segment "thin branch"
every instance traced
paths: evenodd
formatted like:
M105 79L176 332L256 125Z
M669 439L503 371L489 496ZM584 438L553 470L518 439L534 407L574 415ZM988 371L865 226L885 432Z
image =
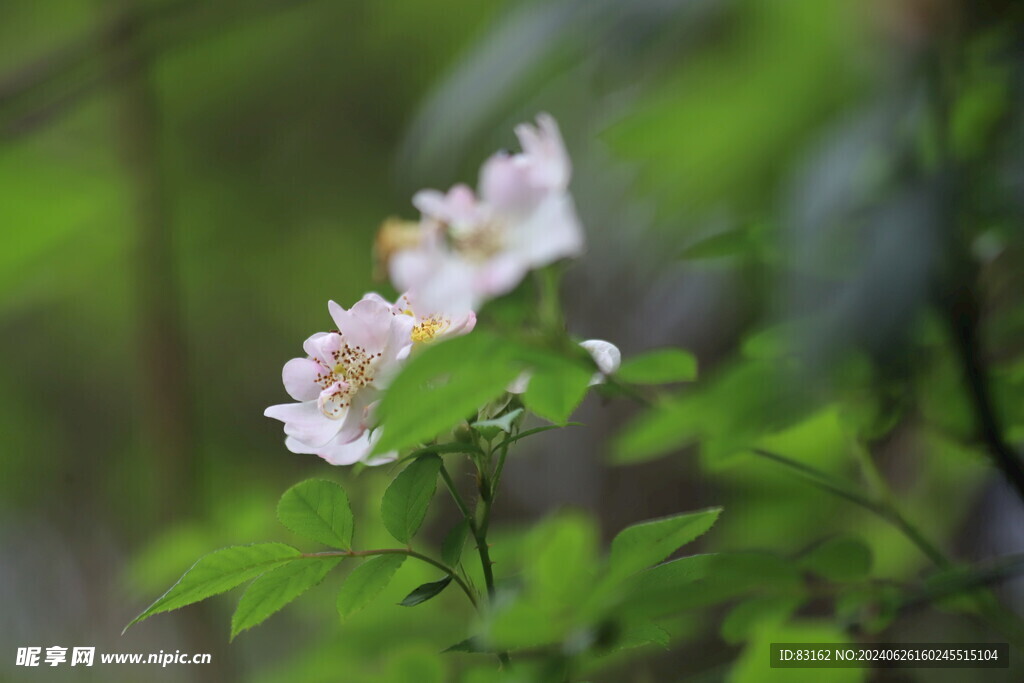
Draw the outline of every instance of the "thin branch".
M758 448L751 449L751 452L760 457L784 465L802 476L816 486L863 508L877 515L888 518L888 514L882 505L858 492L850 490L829 475L817 469L773 452Z
M997 411L992 400L987 371L981 356L981 344L979 338L979 317L976 297L969 287L962 287L955 295L949 310L949 322L953 339L966 383L979 435L995 463L1012 485L1020 498L1024 502L1024 466L1014 448L1005 440Z
M469 524L472 529L475 526L471 511L463 498L456 488L455 483L443 462L440 467L441 476L446 486L450 492L456 505L459 509L463 516Z
M305 4L311 0L273 0L226 8L189 0L172 0L162 4L132 11L17 69L0 76L0 140L9 140L31 132L42 125L70 112L89 97L129 75L131 64L120 60L111 61L107 53L111 44L121 45L125 23L136 27L137 32L146 34L137 47L138 52L152 62L176 48L232 24L264 16L263 12L287 10Z

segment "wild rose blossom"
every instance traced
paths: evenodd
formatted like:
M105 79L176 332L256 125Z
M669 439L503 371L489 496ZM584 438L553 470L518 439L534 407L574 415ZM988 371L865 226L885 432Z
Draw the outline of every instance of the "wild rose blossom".
M412 317L397 314L383 302L365 298L347 310L331 300L328 307L337 327L336 331L315 333L302 345L308 357L292 359L284 365L282 377L286 390L298 403L281 404L266 408L264 415L285 422L286 446L294 453L313 453L332 463L343 464L360 460L368 451L368 441L360 446L359 441L365 438L372 406L399 368L403 358L408 355L414 321Z
M432 343L446 338L468 333L476 326L476 314L471 310L452 315L436 312L424 313L423 308L413 303L412 295L408 292L399 297L394 305L376 293L368 293L363 298L377 301L389 307L394 314L412 317L413 324L410 336L410 345Z
M415 247L396 250L388 263L392 281L399 290L411 290L416 300L427 309L459 314L478 309L482 302L512 290L531 269L544 266L564 257L579 255L583 248L582 230L568 188L572 167L557 125L552 116L540 114L535 127L524 123L514 129L524 151L517 154L497 153L483 164L479 180L479 198L467 185L457 184L446 193L426 189L415 194L413 204L422 212L420 241Z
M398 455L397 451L392 451L367 459L382 434L380 428L372 431L365 430L351 442L332 444L330 448L318 447L311 447L292 437L286 437L286 446L292 453L317 455L330 464L338 466L351 465L361 462L373 466L394 462Z
M303 346L308 357L292 359L284 365L282 377L286 390L298 402L267 407L264 415L285 422L286 446L291 452L317 455L333 465L347 465L362 461L372 465L392 461L396 454L389 453L367 461L367 457L379 437L379 429L370 434L373 407L414 346L471 331L476 323L475 313L469 312L456 316L420 312L406 293L394 305L376 293L368 293L348 311L332 300L328 308L338 330L330 332L318 332L307 339Z

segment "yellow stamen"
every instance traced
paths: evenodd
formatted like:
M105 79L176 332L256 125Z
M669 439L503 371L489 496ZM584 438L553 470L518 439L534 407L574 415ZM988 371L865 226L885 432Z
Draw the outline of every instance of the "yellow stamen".
M434 318L428 318L413 328L411 335L413 342L418 343L425 343L431 341L436 335L444 330L448 325L446 321Z

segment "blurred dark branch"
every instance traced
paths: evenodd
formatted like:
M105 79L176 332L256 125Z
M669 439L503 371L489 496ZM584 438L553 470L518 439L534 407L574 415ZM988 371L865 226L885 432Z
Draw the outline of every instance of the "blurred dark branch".
M1024 501L1024 468L1017 453L1005 439L996 408L993 402L986 368L982 359L981 344L979 337L979 316L977 299L969 284L965 284L951 294L948 316L951 332L966 383L979 435L996 464L1013 486L1020 498Z
M170 0L160 4L127 8L119 16L112 16L88 34L0 77L0 141L8 141L32 132L40 127L69 113L90 96L130 75L133 69L132 60L121 48L128 36L123 27L131 25L132 52L151 62L177 47L245 20L255 20L270 12L295 8L307 4L309 0L263 0L253 3L203 3L196 0Z
M993 559L968 568L951 572L948 575L932 581L930 585L907 598L900 606L900 610L910 610L925 606L941 599L1017 578L1024 574L1024 554L1014 554Z
M782 455L761 449L751 449L756 455L786 466L820 488L870 511L896 528L941 570L951 572L957 571L956 565L936 546L906 518L890 496L878 501L857 491L852 491L826 473ZM980 591L972 596L975 605L993 624L1014 641L1014 646L1024 651L1024 626L1016 615L1003 606L988 592Z
M946 244L946 281L940 289L940 306L943 310L966 384L978 435L998 467L1024 502L1024 468L1017 453L1005 439L1000 421L991 393L981 337L980 305L976 289L978 285L978 268L972 259L968 234L964 228L971 214L970 193L964 186L968 178L954 152L951 138L951 108L958 95L953 84L961 39L954 31L939 41L929 58L927 73L931 107L935 120L935 145L938 155L934 192L944 220L941 228Z
M751 452L763 458L785 466L803 477L819 488L871 512L896 527L931 561L940 568L948 568L952 566L951 561L912 524L907 519L891 501L876 500L860 492L849 489L846 485L827 474L817 469L776 453L754 447Z
M165 521L173 520L181 492L194 490L195 468L188 394L184 336L180 322L178 287L169 207L159 148L160 127L159 108L149 75L151 62L134 40L140 28L132 14L125 13L113 22L119 29L111 34L108 49L111 61L117 64L123 76L115 92L116 137L126 177L133 198L137 238L133 257L139 373L139 406L147 455L153 458L157 509Z
M160 150L160 109L150 75L152 61L139 42L141 26L131 8L107 10L113 12L105 55L121 76L114 91L117 143L135 208L136 238L132 260L136 313L137 372L136 377L141 441L139 453L151 463L147 490L153 493L152 505L165 524L182 517L182 500L194 500L198 471L188 387L185 337L181 322L172 224ZM193 651L201 651L216 639L211 630L211 608L206 605L183 616L185 636ZM222 653L214 658L215 665L197 672L197 681L220 681L232 676L230 659Z

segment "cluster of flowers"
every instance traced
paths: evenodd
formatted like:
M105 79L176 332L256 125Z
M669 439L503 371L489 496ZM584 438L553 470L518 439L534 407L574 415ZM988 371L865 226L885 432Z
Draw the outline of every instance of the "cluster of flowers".
M555 120L542 113L534 126L522 124L515 131L523 150L518 154L498 153L489 158L481 168L478 193L459 183L446 192L421 190L412 199L422 218L387 258L391 281L403 294L395 304L371 292L347 310L331 300L328 307L337 329L312 335L303 345L307 357L291 359L283 368L283 383L295 403L270 406L264 415L283 421L287 448L294 453L316 454L333 465L379 464L393 460L395 453L367 459L379 430L372 430L374 407L381 394L415 346L470 332L476 324L475 311L487 300L507 293L516 287L529 271L581 253L583 246L582 230L568 187L572 167ZM619 351L607 341L591 340L583 343L599 367L594 383L618 367ZM525 390L529 377L520 377L508 390L516 394Z

